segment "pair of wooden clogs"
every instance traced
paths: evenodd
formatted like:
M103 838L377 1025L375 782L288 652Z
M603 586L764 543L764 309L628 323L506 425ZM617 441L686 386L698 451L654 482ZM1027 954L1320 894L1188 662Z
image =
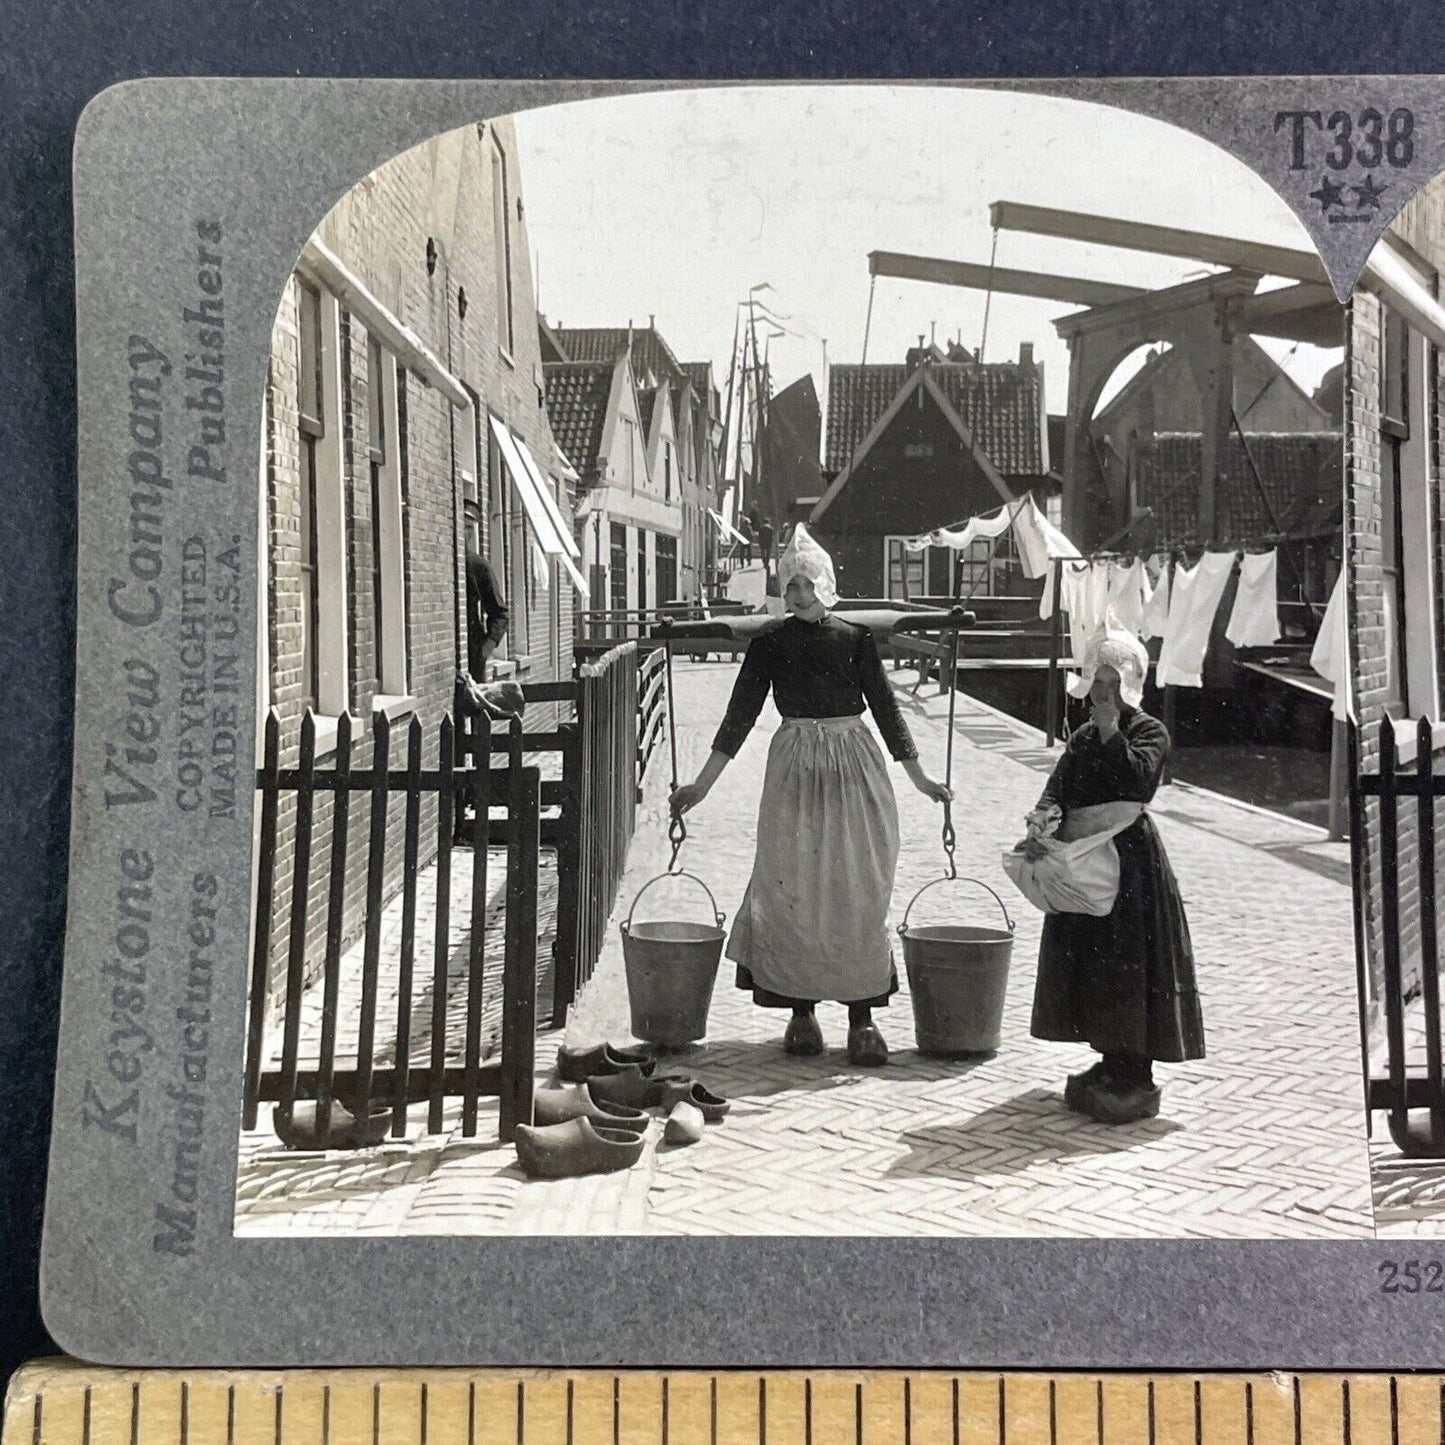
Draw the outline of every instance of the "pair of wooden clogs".
M706 1123L723 1119L731 1104L687 1075L658 1075L655 1060L643 1050L617 1049L606 1043L585 1051L560 1050L557 1070L561 1085L534 1091L534 1125L519 1125L514 1139L520 1166L531 1177L554 1179L625 1170L641 1159L652 1108L667 1111L664 1142L678 1146L699 1141Z

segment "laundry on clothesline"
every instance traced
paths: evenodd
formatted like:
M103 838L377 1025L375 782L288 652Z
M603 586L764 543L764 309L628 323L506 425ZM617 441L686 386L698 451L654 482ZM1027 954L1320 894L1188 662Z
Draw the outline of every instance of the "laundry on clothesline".
M1170 597L1169 567L1167 560L1152 558L1150 564L1159 563L1157 574L1158 580L1144 609L1142 622L1141 635L1145 641L1163 637L1167 626Z
M1176 568L1174 575L1166 625L1156 671L1156 684L1202 688L1202 670L1216 614L1235 563L1235 552L1206 552L1193 568Z
M1090 640L1103 623L1109 608L1109 564L1105 562L1082 562L1064 561L1062 568L1062 605L1069 618L1071 657L1082 658Z
M1348 644L1348 619L1346 589L1346 572L1342 570L1333 588L1310 658L1310 667L1322 677L1334 684L1332 715L1337 721L1346 721L1353 715Z
M1128 565L1111 561L1108 570L1108 605L1118 625L1136 636L1143 635L1144 614L1153 592L1143 561L1137 558Z
M1061 530L1048 520L1030 493L993 511L971 519L960 529L941 528L905 541L906 551L919 552L931 547L946 547L960 552L978 541L994 540L1012 529L1022 569L1029 579L1047 578L1039 616L1046 619L1054 613L1052 562L1059 559L1079 559L1080 552Z
M1236 594L1225 636L1236 647L1269 646L1280 639L1278 604L1278 555L1276 549L1263 554L1246 554L1242 561Z

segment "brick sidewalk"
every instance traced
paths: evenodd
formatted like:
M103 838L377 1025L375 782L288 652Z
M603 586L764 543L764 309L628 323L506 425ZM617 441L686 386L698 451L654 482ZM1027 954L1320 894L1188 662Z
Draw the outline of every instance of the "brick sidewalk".
M1370 1183L1362 1114L1347 851L1317 829L1180 785L1164 790L1153 810L1186 897L1197 954L1211 1057L1161 1070L1165 1101L1160 1119L1122 1131L1091 1125L1063 1109L1062 1076L1090 1058L1086 1050L1032 1041L1027 1030L1041 918L1002 879L999 852L1012 844L1053 760L1035 731L961 697L955 768L959 871L996 887L1017 924L1003 1048L993 1059L945 1064L915 1054L907 988L879 1018L895 1057L884 1071L849 1070L841 1051L845 1022L840 1008L819 1010L832 1050L821 1060L789 1060L777 1046L783 1020L734 989L726 962L715 993L709 1044L676 1062L736 1101L731 1115L698 1145L676 1152L650 1147L627 1174L558 1183L527 1182L495 1138L495 1114L483 1116L482 1142L416 1139L363 1156L289 1156L271 1148L244 1157L237 1227L239 1234L563 1233L1276 1237L1367 1237L1372 1233ZM766 745L777 716L769 705L753 737L692 822L682 862L705 879L731 920L748 877ZM679 769L690 778L705 757L735 673L734 665L679 664ZM920 886L942 874L941 813L893 770L904 837L895 895L895 923ZM599 1027L626 1037L625 987L615 917L597 973L572 1018L577 1038ZM665 775L652 774L618 905L621 916L642 883L666 866ZM928 690L901 700L929 770L942 774L947 701ZM933 889L914 919L990 921L998 907L983 891L961 887Z

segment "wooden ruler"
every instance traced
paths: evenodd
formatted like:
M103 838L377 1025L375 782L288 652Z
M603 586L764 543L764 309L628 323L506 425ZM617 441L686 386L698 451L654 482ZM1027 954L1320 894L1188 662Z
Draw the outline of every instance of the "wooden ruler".
M735 1371L287 1370L126 1370L46 1360L16 1373L6 1403L2 1445L651 1445L1440 1445L1445 1436L1445 1375L956 1373L950 1372Z

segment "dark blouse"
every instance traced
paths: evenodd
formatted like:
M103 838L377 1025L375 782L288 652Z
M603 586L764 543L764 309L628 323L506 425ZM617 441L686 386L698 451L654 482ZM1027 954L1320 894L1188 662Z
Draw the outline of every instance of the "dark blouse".
M713 743L714 749L734 757L752 728L771 687L777 711L785 718L823 718L861 716L867 701L891 756L899 762L919 756L884 670L871 630L830 613L814 624L791 616L758 634L749 645L731 697L727 713Z
M1065 811L1113 801L1149 802L1155 794L1170 745L1169 733L1160 722L1137 708L1122 707L1118 732L1107 742L1101 742L1097 726L1091 721L1073 733L1041 796L1040 805L1056 804Z

